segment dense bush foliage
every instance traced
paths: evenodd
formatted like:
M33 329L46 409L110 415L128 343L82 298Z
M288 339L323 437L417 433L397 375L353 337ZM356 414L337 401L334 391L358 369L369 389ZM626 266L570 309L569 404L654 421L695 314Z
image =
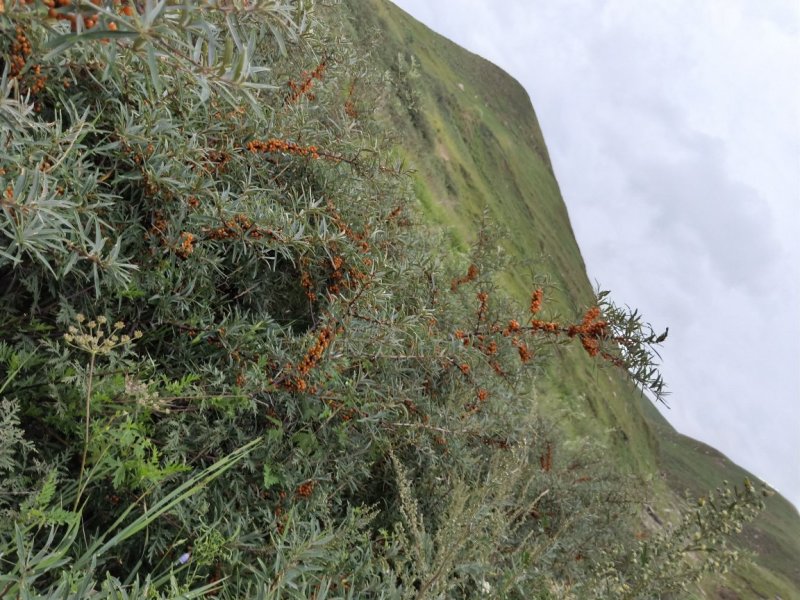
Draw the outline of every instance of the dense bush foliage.
M297 597L605 597L610 588L649 598L705 564L692 544L674 549L691 524L653 541L648 559L632 536L642 496L636 483L603 463L601 447L561 443L557 431L537 415L530 390L546 349L557 338L578 338L586 350L630 370L636 380L661 392L661 380L648 366L656 336L622 314L591 308L571 327L541 318L543 291L535 290L530 309L519 319L492 282L499 260L482 237L467 267L436 253L437 237L416 221L411 193L376 114L391 83L337 33L338 10L301 1L115 2L5 2L0 18L3 48L0 115L0 596L19 597ZM758 502L750 487L739 495L722 495L728 511L709 513L688 538L737 526Z

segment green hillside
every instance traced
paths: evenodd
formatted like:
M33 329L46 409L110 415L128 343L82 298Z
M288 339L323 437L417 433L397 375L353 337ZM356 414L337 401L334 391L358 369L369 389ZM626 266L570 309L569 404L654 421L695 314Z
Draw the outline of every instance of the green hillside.
M550 294L564 314L575 315L592 301L593 292L531 101L522 86L496 66L448 41L385 0L350 1L354 30L397 81L399 107L389 114L401 132L399 145L416 171L415 193L428 219L447 230L454 250L463 252L474 237L484 211L503 227L502 243L515 265L503 278L505 288L521 302L526 302L533 280L551 282ZM733 482L754 477L712 449L675 431L652 405L613 370L599 368L577 351L564 350L538 382L538 401L552 411L570 411L564 426L572 433L607 436L619 460L644 475L654 476L654 504L667 511L680 504L686 489L697 497L726 480ZM739 537L743 547L755 553L754 563L743 562L723 588L709 583L709 591L720 590L720 597L800 597L800 516L791 504L778 495L769 499L766 512Z

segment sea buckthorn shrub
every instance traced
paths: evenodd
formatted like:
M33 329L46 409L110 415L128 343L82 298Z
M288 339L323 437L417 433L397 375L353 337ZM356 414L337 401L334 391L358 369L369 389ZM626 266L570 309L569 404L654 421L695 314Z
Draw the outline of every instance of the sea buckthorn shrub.
M773 492L766 490L759 490L746 478L740 486L734 486L725 480L720 487L697 499L687 498L689 505L679 521L658 532L638 534L636 545L626 547L612 546L603 550L607 560L598 562L592 577L581 583L579 594L586 598L656 599L666 597L685 597L691 593L691 586L709 574L720 575L728 572L740 557L740 551L729 543L731 535L739 532L764 509L764 498Z
M436 254L440 243L417 219L409 184L382 119L392 75L373 72L368 56L341 37L338 8L303 0L6 2L0 12L2 55L0 102L0 597L163 597L278 598L366 597L415 598L487 596L528 598L586 580L608 561L607 548L625 548L642 495L636 484L603 462L601 448L565 444L554 426L536 414L533 379L552 343L576 338L588 352L634 372L623 339L646 349L655 340L632 329L622 337L596 308L562 324L542 318L543 292L534 291L529 312L522 318L493 282L499 263L483 236L469 265Z

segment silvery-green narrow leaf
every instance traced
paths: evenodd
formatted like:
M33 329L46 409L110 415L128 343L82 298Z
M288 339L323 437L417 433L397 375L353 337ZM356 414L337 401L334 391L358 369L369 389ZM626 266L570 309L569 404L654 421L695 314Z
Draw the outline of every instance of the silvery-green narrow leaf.
M244 52L240 52L237 56L234 64L227 78L230 82L235 83L239 82L245 67L246 55Z
M220 70L220 74L224 73L229 67L231 63L233 58L234 48L234 42L229 36L225 41L225 46L223 55L219 66Z
M257 82L252 80L253 78L252 62L247 70L247 78L240 82L239 87L240 90L244 91L244 87L254 91L263 90L276 90L280 87L270 84ZM262 115L260 109L257 114Z
M95 239L90 253L99 257L102 250L106 243L106 241L101 231L99 222L95 220Z
M44 62L48 62L72 46L78 41L80 36L77 34L71 33L52 37L45 45L46 48L53 48L41 58Z
M92 273L95 291L96 298L99 298L101 293L99 272L97 263L93 262L92 265Z
M198 64L201 63L202 55L202 48L204 40L198 36L193 45L192 55L192 61Z
M209 36L204 40L207 46L206 61L206 66L210 67L217 63L217 40Z
M167 0L162 0L156 3L151 0L146 0L143 14L142 15L142 20L145 28L150 29L155 22L161 15L166 5Z
M161 96L163 92L163 88L160 77L158 72L157 59L153 45L147 45L147 62L150 73L152 83L157 95Z
M15 266L19 265L22 261L20 257L11 255L1 249L0 250L0 256L6 259L10 262ZM0 261L0 265L3 264L3 261Z
M93 41L105 39L135 39L139 37L140 33L136 31L128 30L119 30L115 31L105 30L99 31L87 31L80 33L72 33L55 36L48 41L44 46L52 49L43 56L42 62L50 61L69 48L77 43L85 41Z
M308 25L308 13L305 11L303 11L300 22L297 28L301 35L307 31Z
M270 21L268 24L269 28L275 39L278 45L280 53L284 56L288 55L284 38L282 33L280 29L278 28Z
M206 78L202 76L198 78L199 92L198 96L201 103L206 103L210 96L211 90L209 86L208 82Z
M108 255L106 260L115 262L118 258L121 247L121 237L117 237L117 238L110 251Z
M73 251L69 255L66 262L62 266L61 273L61 277L64 277L69 274L72 269L78 261L79 257L78 253Z
M239 31L238 21L233 13L228 13L226 16L226 22L230 35L228 39L232 39L236 46L239 51L243 51L243 45Z

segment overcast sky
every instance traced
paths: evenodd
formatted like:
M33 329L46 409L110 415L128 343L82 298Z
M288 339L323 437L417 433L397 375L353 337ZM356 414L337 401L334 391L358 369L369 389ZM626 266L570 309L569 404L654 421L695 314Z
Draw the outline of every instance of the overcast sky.
M502 67L523 84L532 98L591 279L612 290L615 300L640 308L656 328L671 327L661 367L672 393L665 415L679 431L709 443L760 477L800 507L800 91L800 2L794 0L487 0L394 0L396 4L441 34Z

